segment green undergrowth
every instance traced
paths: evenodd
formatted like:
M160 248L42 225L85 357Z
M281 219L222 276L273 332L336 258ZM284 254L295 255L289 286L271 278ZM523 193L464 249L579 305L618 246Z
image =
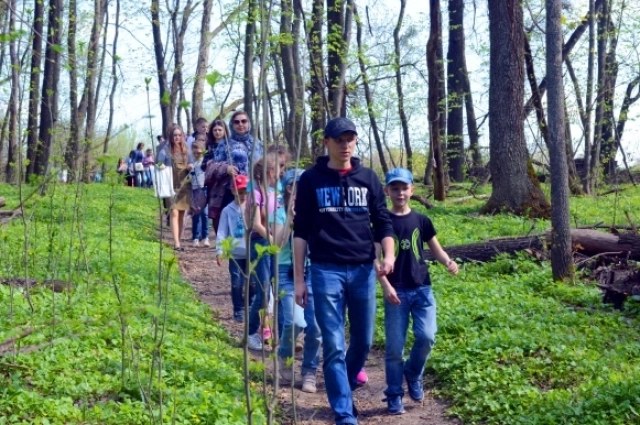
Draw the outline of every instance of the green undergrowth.
M28 274L38 282L30 291L32 311L24 288L16 287L0 284L0 342L29 333L15 344L18 354L7 352L0 359L0 424L143 424L162 423L193 424L246 424L246 413L242 367L242 352L212 317L209 307L200 302L188 284L180 277L176 260L168 247L164 246L161 263L158 239L158 204L151 191L104 184L82 186L77 193L74 185L50 186L45 197L33 196L26 203L27 231L21 219L14 219L9 226L0 226L0 277L25 277L25 234ZM73 290L56 293L40 283L48 278L74 282ZM7 198L8 209L19 204L17 187L0 186L0 194ZM253 401L255 423L265 422L256 397ZM121 334L121 320L127 324L124 342ZM110 217L112 222L112 261L110 257ZM150 385L150 372L155 352L153 381ZM111 216L109 209L112 188L114 203ZM35 187L24 187L24 196L28 195ZM163 279L158 279L159 263L162 267ZM116 297L115 284L119 291L122 303ZM125 369L122 375L123 352Z
M637 307L632 307L623 314L603 305L600 291L588 282L561 283L552 281L550 266L522 253L516 256L502 256L488 264L464 264L458 276L449 276L441 265L432 265L431 272L438 312L437 341L427 367L436 380L439 394L454 404L450 412L470 424L623 424L640 423L640 321ZM471 243L494 237L519 235L546 229L550 222L529 220L507 215L480 218L474 214L484 201L473 200L465 204L439 203L426 213L433 219L442 245ZM628 224L625 211L636 224L640 222L640 190L627 189L618 194L597 198L580 197L571 200L572 225L584 226L596 223ZM374 344L384 347L383 308L380 296Z

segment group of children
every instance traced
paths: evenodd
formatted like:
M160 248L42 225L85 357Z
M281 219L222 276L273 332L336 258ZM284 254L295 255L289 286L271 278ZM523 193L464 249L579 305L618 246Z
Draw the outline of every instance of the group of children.
M335 118L326 125L323 142L329 154L320 158L310 170L293 169L283 172L286 161L275 152L254 164L252 179L240 174L233 181L234 201L222 210L216 241L217 260L219 265L223 254L229 255L234 320L244 321L245 303L243 296L244 271L248 261L252 261L255 286L248 311L249 349L261 350L263 346L264 317L261 313L271 292L271 281L277 272L279 286L277 300L279 304L278 330L281 342L278 351L281 383L294 383L293 358L298 333L305 332L301 375L303 391L315 392L321 345L323 349L323 367L327 397L335 415L335 424L356 424L358 412L352 401L352 391L363 382L363 368L372 343L376 301L376 279L380 282L384 295L386 346L385 344L386 400L389 414L403 414L403 378L407 383L408 395L417 402L423 399L422 379L425 364L435 340L436 326L436 306L422 246L425 242L451 274L458 274L458 266L443 250L437 240L435 228L428 217L411 210L409 202L414 189L412 172L399 167L387 173L384 187L374 172L364 166L353 156L357 139L356 126L347 118ZM415 340L408 359L404 361L404 347L411 318ZM280 245L278 269L274 270L272 258L259 247ZM304 309L304 328L295 316L296 304ZM346 348L345 327L347 316L349 320L349 349ZM244 234L248 226L250 234L250 246L245 246ZM387 208L387 196L391 199L392 209Z

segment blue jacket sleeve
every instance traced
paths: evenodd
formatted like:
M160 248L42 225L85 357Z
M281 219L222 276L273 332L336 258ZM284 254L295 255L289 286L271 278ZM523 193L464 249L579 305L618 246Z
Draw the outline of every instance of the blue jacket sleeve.
M294 236L306 240L308 240L317 211L316 205L317 201L312 185L311 177L311 173L305 172L301 176L297 186L295 200L295 214L293 222L293 230Z
M393 237L393 226L389 215L389 211L387 207L386 197L381 183L375 174L372 180L370 207L370 216L374 231L374 237L376 242L380 242L386 237Z
M213 156L213 160L216 162L227 162L227 140L222 140L218 145L215 151Z

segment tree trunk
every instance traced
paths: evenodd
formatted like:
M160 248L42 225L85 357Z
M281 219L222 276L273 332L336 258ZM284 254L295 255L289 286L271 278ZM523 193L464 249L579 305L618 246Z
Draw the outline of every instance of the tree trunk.
M76 0L69 0L68 9L68 13L69 19L67 35L68 68L69 76L69 89L70 131L69 140L65 149L65 163L68 170L70 180L74 180L78 172L78 159L80 151L80 130L81 124L78 115L78 76L77 67L76 44L77 20L77 4Z
M617 147L615 141L616 137L614 133L615 127L614 106L615 90L617 83L617 78L619 69L616 54L619 30L614 27L611 18L611 13L609 13L609 32L611 40L606 58L605 67L604 108L604 115L602 125L602 141L599 162L604 166L603 173L605 177L611 177L615 175L616 171L616 161Z
M550 152L551 149L549 143L547 125L545 118L541 95L538 89L537 78L536 80L534 63L530 45L525 33L523 37L524 41L524 52L527 76L532 94L531 97L533 106L536 112L536 116L540 132L545 145ZM547 84L549 76L547 73Z
M58 113L58 83L61 69L59 47L61 43L63 18L62 20L63 0L50 0L49 6L47 40L45 52L45 60L41 100L41 115L39 131L39 139L43 145L37 150L33 172L37 175L43 175L49 171L49 162L52 152Z
M571 128L571 122L566 104L566 96L565 99L564 105L565 125L565 136L566 156L566 160L568 172L568 184L572 195L582 195L583 193L576 167L574 159L575 153L573 146Z
M442 45L441 13L439 0L430 0L430 33L427 45L427 60L429 93L428 94L428 117L430 125L430 142L433 154L434 162L434 200L444 201L446 197L445 181L443 149L442 150L441 105L441 100L443 96L441 90L443 81L440 80L441 72L439 68L443 66Z
M34 0L32 27L32 42L30 72L29 87L29 107L27 129L27 158L29 162L25 176L35 173L37 152L41 149L42 146L38 136L38 127L40 92L40 76L42 60L42 49L44 18L44 1L40 0Z
M154 45L154 56L156 64L156 70L158 81L160 102L160 106L162 121L162 133L164 134L168 129L173 119L173 113L170 109L169 93L168 86L168 79L165 62L164 53L164 48L161 33L160 7L159 0L151 0L151 15L152 33Z
M187 29L190 17L194 7L191 0L187 0L183 10L179 10L180 4L179 0L174 2L174 8L171 12L171 23L173 32L174 62L173 72L171 84L171 89L169 97L169 105L172 116L179 119L180 115L179 110L183 108L186 102L183 90L184 86L183 81L183 65L184 39ZM187 120L186 130L188 133L190 125L189 120ZM180 23L178 25L178 16L181 16Z
M406 155L406 166L409 171L413 171L413 157L410 139L408 120L404 108L404 97L402 83L402 72L400 60L401 56L400 33L406 7L406 0L400 0L400 10L397 22L393 32L394 48L394 57L393 55L396 84L396 91L398 98L398 109L402 132L402 137ZM431 25L434 25L433 19Z
M328 97L330 118L334 118L340 116L344 116L346 111L344 105L346 94L346 88L345 84L347 67L347 60L351 30L352 9L344 7L346 2L340 0L327 0L327 8L326 12L327 24L327 43L331 46L327 50L327 79L329 84L328 91Z
M492 179L492 195L482 210L485 213L498 213L506 211L531 217L550 217L550 206L541 189L528 157L528 153L524 136L523 102L524 92L524 40L522 4L517 0L506 0L501 2L489 1L490 64L489 113L490 150L490 167Z
M467 70L466 61L463 56L464 66L462 73L463 77L463 84L466 118L467 126L467 130L469 137L469 149L472 153L472 168L477 171L483 167L482 155L480 151L479 136L472 94Z
M90 154L95 134L95 127L97 114L96 89L97 76L99 71L98 62L99 53L101 48L100 38L102 33L103 20L106 14L107 0L95 0L94 7L94 21L92 27L89 46L87 52L87 73L85 79L85 91L82 97L86 97L87 106L86 113L86 122L84 138L83 181L89 182L90 172Z
M447 155L449 176L453 181L460 182L464 181L464 163L465 155L463 131L464 126L463 115L463 105L465 97L464 87L465 53L464 18L464 0L449 0L448 4L449 20L449 42L447 56L447 84L448 106L447 131Z
M324 154L324 146L322 142L322 133L326 123L326 114L328 103L325 92L325 74L323 64L323 30L324 0L313 0L311 20L307 36L310 65L309 76L310 80L309 89L309 96L311 125L312 147L313 161L319 156ZM299 1L296 1L296 8L301 9L302 7Z
M6 182L13 183L22 171L19 167L21 166L21 161L18 161L18 139L18 120L19 116L18 111L18 103L20 87L20 63L18 58L16 32L16 28L17 0L11 0L9 7L9 33L12 34L9 44L9 52L11 67L11 84L10 97L8 109L9 123L9 134L6 169L5 172Z
M111 56L112 59L111 74L112 83L109 98L109 115L106 133L103 145L103 154L107 155L112 130L115 107L115 97L119 79L117 73L117 45L119 36L120 20L120 0L116 0L116 8L115 15L114 32ZM106 164L103 163L102 170L102 174L104 175L106 171ZM150 148L153 143L153 135L150 134L151 143Z
M253 80L254 80L253 66L254 54L254 48L256 29L255 21L258 14L258 5L256 0L248 0L248 15L245 28L244 53L244 82L243 86L244 102L244 110L253 123L252 128L252 132L255 136L257 129L257 122L253 114L254 88Z
M573 266L569 210L569 191L565 133L566 129L564 120L565 116L562 50L562 0L546 0L546 71L549 90L547 94L548 108L548 140L550 152L551 178L551 218L552 228L551 255L552 275L555 280L562 280L573 277Z
M203 0L203 13L201 23L199 50L193 89L192 96L192 114L194 128L196 119L205 116L203 105L204 97L204 87L208 63L210 46L212 37L212 33L210 30L210 24L213 4L213 0Z
M358 60L360 69L360 74L362 78L366 104L367 104L367 111L371 127L371 131L373 134L379 159L382 169L385 174L389 171L389 168L385 156L375 114L372 95L365 63L365 53L363 49L362 36L362 22L356 8L355 2L350 1L354 11L357 31Z

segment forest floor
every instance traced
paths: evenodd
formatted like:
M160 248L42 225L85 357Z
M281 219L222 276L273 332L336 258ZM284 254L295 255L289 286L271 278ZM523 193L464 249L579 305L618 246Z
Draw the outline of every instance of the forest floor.
M354 400L359 412L358 424L395 424L400 423L408 425L459 425L461 422L446 415L447 404L433 396L433 380L428 375L425 384L425 399L420 403L413 402L407 395L403 398L406 413L401 416L389 416L386 411L386 403L381 400L385 398L384 351L372 350L365 366L370 381L354 392ZM215 261L215 248L191 247L191 241L187 239L181 242L186 251L176 252L182 276L190 283L202 302L209 305L216 321L224 327L235 340L240 344L243 334L243 324L233 321L230 294L230 284L227 261L219 268ZM295 368L297 381L293 392L299 424L316 425L333 423L333 414L326 397L322 368L318 368L317 383L317 394L304 393L300 389L299 375L301 355L297 355ZM290 388L280 388L279 400L280 400L282 424L293 424L292 395ZM261 361L261 353L252 351L253 361ZM168 232L165 232L165 241L172 245ZM185 236L191 236L190 224L185 231ZM267 361L267 371L271 370L273 362Z

